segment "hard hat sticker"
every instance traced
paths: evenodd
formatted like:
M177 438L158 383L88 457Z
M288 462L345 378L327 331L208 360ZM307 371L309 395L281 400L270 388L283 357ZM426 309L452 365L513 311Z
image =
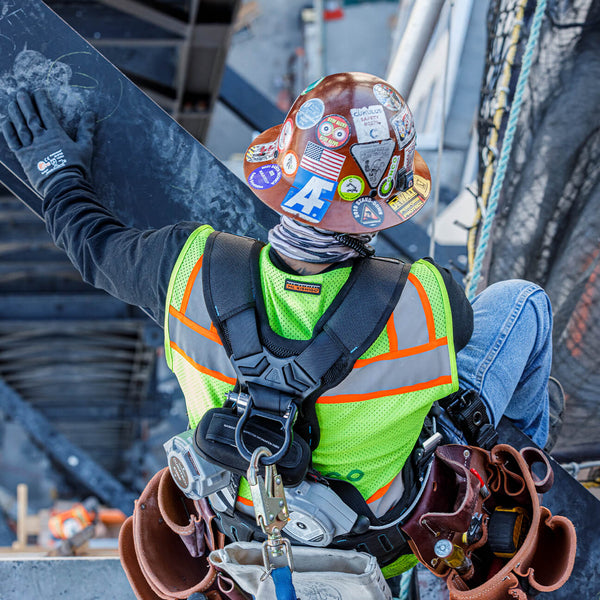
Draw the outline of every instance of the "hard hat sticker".
M425 198L429 197L431 186L431 181L418 175L414 175L414 187L417 192Z
M306 102L301 106L296 114L295 121L297 127L301 129L308 129L316 125L321 119L324 113L325 107L323 101L318 98L312 98Z
M291 151L288 151L283 158L282 163L282 168L284 173L289 176L293 176L296 172L298 168L298 158L295 152Z
M273 159L277 150L277 142L276 140L272 142L254 145L248 148L244 159L248 162L264 162Z
M300 167L315 174L334 181L338 179L340 172L345 160L345 156L322 147L312 142L308 142L304 153L300 162Z
M305 95L306 94L317 86L324 78L325 77L322 77L314 81L305 88L301 94L301 95Z
M338 195L343 199L349 201L357 199L358 197L362 195L365 185L364 181L361 177L351 175L343 178L340 182L338 188Z
M291 214L297 215L310 222L317 223L321 221L330 206L335 190L336 182L316 176L305 170L299 167L294 183L294 187L290 188L281 205L282 210Z
M281 130L278 142L278 149L282 152L288 147L291 141L293 130L293 123L291 118L286 120Z
M425 202L424 198L421 197L413 187L408 190L400 193L396 195L388 202L388 206L393 210L402 221L405 221L409 219L421 209Z
M375 142L364 144L355 144L351 146L350 152L365 176L369 184L372 188L376 188L380 182L392 155L396 144L391 138L380 142Z
M350 133L350 126L346 119L340 115L333 114L325 116L320 122L317 129L317 138L320 143L329 148L338 148L344 145L348 140Z
M383 106L379 105L374 105L366 107L349 109L353 119L358 143L366 143L389 138L389 129Z
M364 196L353 202L352 209L352 215L357 222L363 226L373 228L379 226L384 221L384 213L382 207L374 200L368 196Z
M252 171L248 177L248 182L251 187L255 189L262 190L270 188L277 184L281 180L282 172L279 166L275 164L271 164L269 165L263 165Z
M378 189L378 193L380 197L384 199L388 198L391 194L395 187L395 177L399 162L400 158L398 154L392 158L388 174L381 182Z
M379 83L373 86L373 92L377 100L386 108L391 111L398 111L403 107L403 103L400 97L393 88L385 84Z
M404 110L390 120L398 141L399 148L402 148L408 144L412 139L414 135L414 121L411 112L406 105Z
M407 171L411 171L413 170L416 141L414 135L411 141L404 150L404 166Z

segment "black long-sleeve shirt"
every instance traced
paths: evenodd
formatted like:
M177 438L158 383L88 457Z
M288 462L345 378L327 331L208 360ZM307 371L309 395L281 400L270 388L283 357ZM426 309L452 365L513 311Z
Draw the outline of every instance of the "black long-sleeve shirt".
M56 245L64 250L85 281L130 304L139 306L162 327L164 318L165 302L171 273L180 252L191 233L202 224L195 222L182 222L157 229L141 230L124 225L97 201L93 188L77 171L69 171L50 189L44 200L43 207L46 226ZM471 337L473 326L472 309L462 289L446 269L434 263L441 273L448 292L453 318L454 340L456 352L464 347Z

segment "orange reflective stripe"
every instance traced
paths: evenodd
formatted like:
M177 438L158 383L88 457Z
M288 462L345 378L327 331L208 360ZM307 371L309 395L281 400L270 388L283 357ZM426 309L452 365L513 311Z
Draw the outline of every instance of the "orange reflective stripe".
M357 394L350 394L335 396L322 396L317 401L318 404L332 404L345 403L360 402L378 398L412 392L426 389L446 384L452 383L452 376L441 376L432 380L412 385L389 390L385 390L373 393Z
M433 312L426 292L421 283L414 274L410 273L408 276L408 280L414 285L420 298L425 315L429 339L432 342L435 338L435 326Z
M191 292L195 282L196 277L202 266L203 254L198 260L191 272L187 282L186 288L184 293L181 305L181 312L184 313L186 312L187 306Z
M246 506L253 507L253 503L252 500L244 498L243 496L238 495L237 497L237 501Z
M394 351L398 349L398 342L396 330L393 315L393 313L388 320L387 327L387 332L390 352Z
M390 487L393 482L395 478L395 476L390 482L378 490L370 497L366 500L367 503L371 503L383 497Z
M196 362L190 357L180 348L179 348L175 342L171 341L170 343L170 347L177 352L191 365L200 372L204 374L212 377L228 384L235 385L237 379L228 377L223 374L213 370L207 368L200 365Z
M169 314L194 331L203 336L221 345L223 344L217 333L212 322L209 330L199 325L187 317L172 306L169 306Z
M360 359L355 362L353 368L360 368L377 361L384 360L391 360L414 355L426 352L441 346L447 345L447 337L443 337L428 343L410 348L386 353L367 359Z

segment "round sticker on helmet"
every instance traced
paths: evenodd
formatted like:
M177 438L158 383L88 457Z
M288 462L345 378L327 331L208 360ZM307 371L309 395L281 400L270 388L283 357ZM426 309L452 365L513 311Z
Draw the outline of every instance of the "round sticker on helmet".
M394 188L394 177L388 176L382 180L379 186L378 191L379 196L384 199L388 198L391 194Z
M349 201L355 200L357 198L362 194L365 186L364 180L360 177L351 175L343 178L340 182L338 188L338 195L343 199Z
M251 187L255 189L261 190L270 188L277 184L281 178L282 172L279 166L275 164L268 165L263 165L252 171L248 177L248 182Z
M336 114L332 114L323 118L320 122L317 129L317 137L319 142L323 145L330 148L338 148L344 145L348 140L350 133L350 125L344 117Z
M373 86L373 92L378 101L386 108L391 111L398 111L402 106L402 100L393 88L385 84L378 83Z
M296 114L295 121L297 127L301 129L308 129L316 125L322 117L325 109L323 101L318 98L312 98L306 102L301 106Z
M352 214L355 220L360 224L366 227L373 228L377 227L383 223L384 217L384 213L382 207L374 200L368 196L363 196L353 202L352 209Z
M322 77L314 81L305 88L301 94L302 95L304 95L315 88L324 78L325 77Z
M278 147L280 151L284 151L289 145L291 141L293 130L293 124L292 119L287 119L284 124L281 130L278 142Z
M296 172L298 168L298 158L294 151L289 151L284 155L282 162L282 168L284 173L289 176L293 176Z

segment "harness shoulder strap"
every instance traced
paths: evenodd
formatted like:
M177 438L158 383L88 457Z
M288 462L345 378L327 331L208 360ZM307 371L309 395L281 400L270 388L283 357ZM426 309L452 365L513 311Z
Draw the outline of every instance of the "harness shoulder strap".
M286 446L291 438L291 426L298 408L309 396L315 398L324 391L336 385L348 375L356 359L372 344L383 328L400 297L410 270L410 265L393 259L359 259L338 296L317 324L313 338L299 351L291 351L284 356L277 356L268 350L261 341L256 305L256 295L262 293L252 281L257 281L258 257L262 244L253 240L216 231L208 239L204 253L203 284L207 308L236 372L239 384L250 396L236 431L236 442L241 453L248 460L250 455L245 446L241 435L245 422L253 414L279 422L286 433ZM280 452L262 461L267 464L279 461L288 449L283 447Z
M255 296L253 288L253 266L257 263L259 254L264 244L256 240L241 236L237 236L223 232L213 232L209 237L206 243L204 253L204 265L202 271L205 300L208 312L230 356L232 352L230 341L222 327L225 322L248 310L248 316L254 316Z

